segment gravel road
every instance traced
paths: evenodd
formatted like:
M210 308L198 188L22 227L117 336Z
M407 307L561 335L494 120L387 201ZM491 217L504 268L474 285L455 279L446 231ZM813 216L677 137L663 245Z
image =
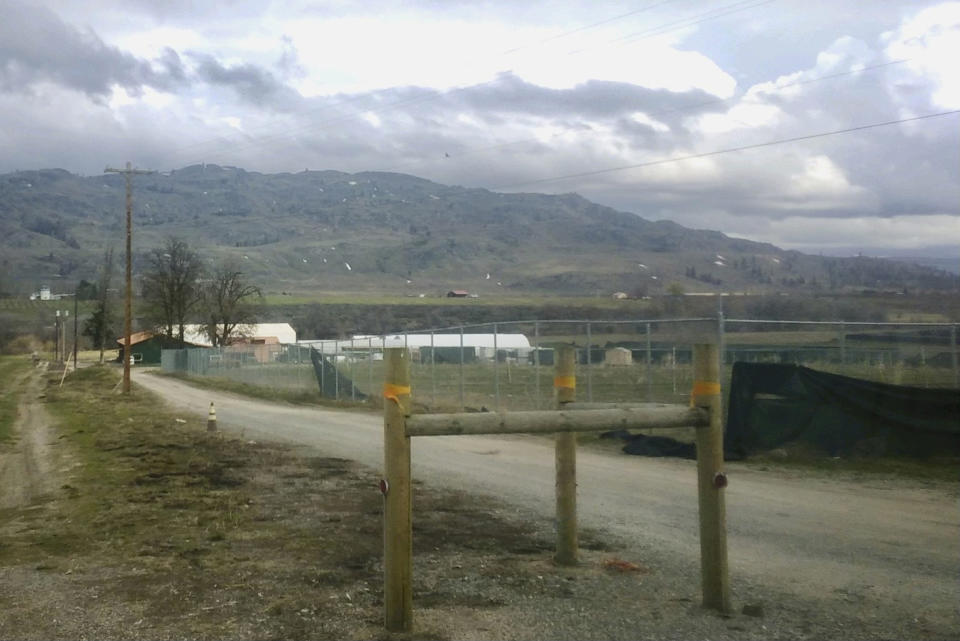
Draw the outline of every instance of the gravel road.
M918 636L935 638L960 634L960 517L956 485L871 477L865 480L843 473L766 470L742 464L728 464L727 514L730 569L735 607L739 609L747 599L771 600L800 602L810 617L827 616L835 604L866 627L858 634L847 628L840 636L864 638ZM695 463L691 461L634 457L581 448L578 454L578 505L581 526L596 530L646 558L654 558L689 584L691 594L698 594L699 565ZM509 509L549 524L554 510L554 462L552 445L542 437L460 437L415 438L413 445L413 477L428 484L495 496ZM381 416L362 411L339 411L270 403L192 387L179 381L135 370L136 381L188 412L205 413L213 400L221 428L244 433L246 437L299 443L379 469L383 463Z

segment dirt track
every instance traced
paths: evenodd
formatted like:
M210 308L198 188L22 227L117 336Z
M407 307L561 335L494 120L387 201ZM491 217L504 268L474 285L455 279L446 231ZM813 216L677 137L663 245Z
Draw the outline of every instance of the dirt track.
M838 608L864 622L898 621L917 626L888 630L891 635L943 636L959 629L960 520L956 485L878 479L858 480L850 476L762 470L732 463L728 468L731 483L727 491L730 565L736 607L746 591L800 604L813 617L828 617ZM580 523L625 543L647 557L657 557L694 583L699 577L694 463L687 461L649 459L583 450L578 454ZM432 485L494 496L521 512L549 522L553 509L553 457L551 444L535 438L442 437L417 439L413 447L413 476ZM137 381L188 411L205 413L211 400L216 403L221 428L243 432L249 438L267 438L315 446L332 456L347 457L379 470L382 459L381 417L370 413L336 411L272 404L194 388L174 380L137 373Z
M25 374L15 385L26 384L17 409L17 418L13 426L13 435L17 442L10 451L0 454L0 509L24 506L56 488L55 459L50 446L55 439L49 416L44 406L36 400L42 388L41 380L36 370Z

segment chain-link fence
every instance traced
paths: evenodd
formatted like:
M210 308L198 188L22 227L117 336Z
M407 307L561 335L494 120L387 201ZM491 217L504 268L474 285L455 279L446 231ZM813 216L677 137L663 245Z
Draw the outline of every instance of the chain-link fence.
M421 411L546 409L553 406L553 357L556 346L573 343L577 348L577 399L601 402L620 401L684 402L692 384L691 346L697 343L720 343L724 366L724 382L728 381L732 364L736 361L790 363L878 382L929 388L960 388L956 324L852 323L710 318L622 321L521 321L462 326L375 336L357 336L346 340L301 341L294 345L264 345L163 351L163 370L232 380L277 390L316 392L327 398L359 401L369 395L376 397L383 380L383 347L407 347L412 354L411 383L413 400Z

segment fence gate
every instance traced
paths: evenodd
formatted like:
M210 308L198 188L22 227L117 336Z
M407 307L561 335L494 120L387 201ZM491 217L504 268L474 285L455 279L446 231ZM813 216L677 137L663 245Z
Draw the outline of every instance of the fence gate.
M418 436L528 433L556 433L556 511L557 533L555 561L563 566L577 564L576 467L576 432L696 426L699 518L703 606L725 612L730 612L724 493L727 482L723 469L721 395L718 350L716 345L694 346L694 379L690 405L575 403L575 349L569 345L558 350L554 382L558 410L506 412L410 415L410 356L407 348L385 348L384 415L384 477L379 484L384 497L384 588L385 627L390 631L412 630L412 501L410 437Z

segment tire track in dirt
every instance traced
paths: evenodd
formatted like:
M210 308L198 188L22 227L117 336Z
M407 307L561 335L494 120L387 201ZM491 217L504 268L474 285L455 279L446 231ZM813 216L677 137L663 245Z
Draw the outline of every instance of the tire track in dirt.
M12 427L12 447L0 454L0 509L22 507L30 504L55 490L59 478L57 462L58 457L52 446L57 438L52 427L52 419L41 401L43 381L39 367L29 371L16 381L15 385L22 388L15 421Z

